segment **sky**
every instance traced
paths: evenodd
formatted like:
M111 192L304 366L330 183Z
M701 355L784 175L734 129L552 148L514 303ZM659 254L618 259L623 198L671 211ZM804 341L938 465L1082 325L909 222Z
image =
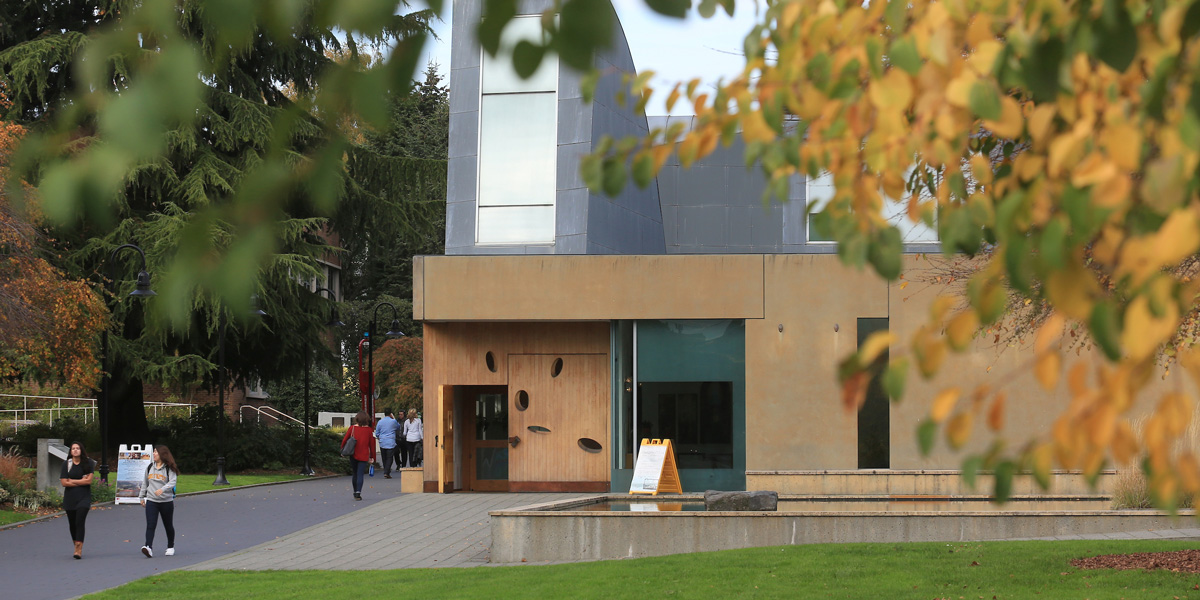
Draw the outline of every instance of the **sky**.
M653 70L656 74L652 82L657 92L647 109L647 115L666 115L665 98L674 82L700 77L704 82L714 83L720 78L737 76L744 65L742 50L744 35L754 26L756 3L750 0L738 0L734 17L728 17L720 8L712 19L702 19L693 12L684 20L663 17L650 10L642 0L612 0L630 46L633 59L638 71ZM420 69L431 60L436 61L448 79L450 60L450 3L446 2L446 21L435 23L435 30L439 39L428 42ZM691 115L691 107L680 101L672 115Z

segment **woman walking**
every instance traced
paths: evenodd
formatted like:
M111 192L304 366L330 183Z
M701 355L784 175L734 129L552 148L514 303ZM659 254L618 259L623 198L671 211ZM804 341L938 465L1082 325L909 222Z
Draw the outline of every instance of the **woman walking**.
M376 456L375 446L370 418L365 411L359 411L355 417L354 422L344 436L342 443L343 450L350 439L354 439L355 446L350 458L354 496L356 501L362 500L361 494L364 472L368 464L373 463Z
M161 516L167 539L166 556L174 556L175 530L173 524L174 501L176 490L178 470L170 450L164 445L154 446L152 464L148 465L139 497L142 505L145 509L146 523L145 545L140 549L147 558L153 558L152 547L158 520Z
M63 508L66 514L72 539L74 543L74 559L81 559L85 530L85 524L91 503L91 486L93 475L93 461L89 459L81 442L73 442L70 447L68 460L64 462L59 481L64 488Z
M403 426L403 434L407 448L408 467L416 467L421 461L421 456L418 452L418 448L421 444L423 440L423 428L422 421L417 416L417 412L415 408L410 408Z

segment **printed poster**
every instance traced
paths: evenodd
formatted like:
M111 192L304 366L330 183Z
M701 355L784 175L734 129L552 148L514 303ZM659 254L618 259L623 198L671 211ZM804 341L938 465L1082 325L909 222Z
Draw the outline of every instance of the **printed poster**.
M123 445L119 446L118 457L115 504L138 504L146 471L152 461L153 446L149 444L141 445Z

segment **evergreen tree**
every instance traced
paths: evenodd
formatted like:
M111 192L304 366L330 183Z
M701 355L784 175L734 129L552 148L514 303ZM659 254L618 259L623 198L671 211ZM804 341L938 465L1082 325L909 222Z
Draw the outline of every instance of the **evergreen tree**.
M282 36L277 22L250 20L240 37L204 10L212 4L189 0L169 4L172 26L184 39L137 35L137 48L117 44L99 25L141 28L165 27L140 7L157 3L101 2L20 4L21 22L0 24L0 75L13 91L13 106L0 117L21 120L34 128L66 130L72 142L54 147L60 152L90 152L111 158L118 198L55 233L68 271L115 287L111 302L118 335L109 335L110 441L140 441L148 433L141 396L142 381L212 387L216 379L219 329L226 323L226 366L235 385L255 376L268 380L299 374L304 348L319 346L326 301L303 290L296 282L319 276L317 259L337 251L322 234L330 226L331 206L321 198L342 197L344 211L367 212L356 204L389 197L345 177L341 148L331 127L292 102L281 91L286 84L306 94L328 76L329 51L356 44L352 36L340 41L333 26L308 2ZM130 152L124 132L92 114L82 99L146 108L146 119L171 123L161 148ZM191 65L187 48L198 49L201 78L187 77L195 69L182 68L178 87L203 86L193 105L188 94L168 86L157 90L166 97L145 97L138 78L150 79L145 64L159 61L164 69ZM110 265L110 252L125 242L142 246L161 297L142 302L127 298L140 263L134 253L123 253ZM396 17L378 32L379 39L395 39L428 30L428 13ZM80 73L105 68L103 80L111 89L82 88ZM252 293L258 295L268 316L256 321L246 319ZM403 178L420 172L420 166L390 175L395 189L411 184ZM377 159L356 148L350 156L396 167L396 160ZM92 59L103 49L107 60L80 60L85 51ZM116 281L103 280L111 267ZM181 247L209 251L180 253ZM58 168L51 159L43 169Z
M360 182L370 186L380 198L375 202L346 205L342 217L362 226L352 229L361 233L345 240L345 272L343 290L347 299L367 303L384 296L412 299L412 256L444 254L445 224L445 173L448 150L449 118L448 88L444 86L436 64L430 63L426 68L423 81L413 83L409 91L392 99L389 126L382 130L367 130L365 147L370 151L352 161L352 171ZM395 158L405 159L413 172L396 172ZM355 214L358 207L367 208L367 213ZM375 158L374 153L389 158Z

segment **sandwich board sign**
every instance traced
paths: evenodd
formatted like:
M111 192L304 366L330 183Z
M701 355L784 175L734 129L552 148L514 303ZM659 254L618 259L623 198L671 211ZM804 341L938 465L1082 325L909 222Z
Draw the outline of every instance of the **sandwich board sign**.
M138 504L147 469L152 462L153 448L152 444L138 445L123 445L119 446L118 457L115 504Z
M629 494L682 493L675 457L670 439L642 439L632 479Z

